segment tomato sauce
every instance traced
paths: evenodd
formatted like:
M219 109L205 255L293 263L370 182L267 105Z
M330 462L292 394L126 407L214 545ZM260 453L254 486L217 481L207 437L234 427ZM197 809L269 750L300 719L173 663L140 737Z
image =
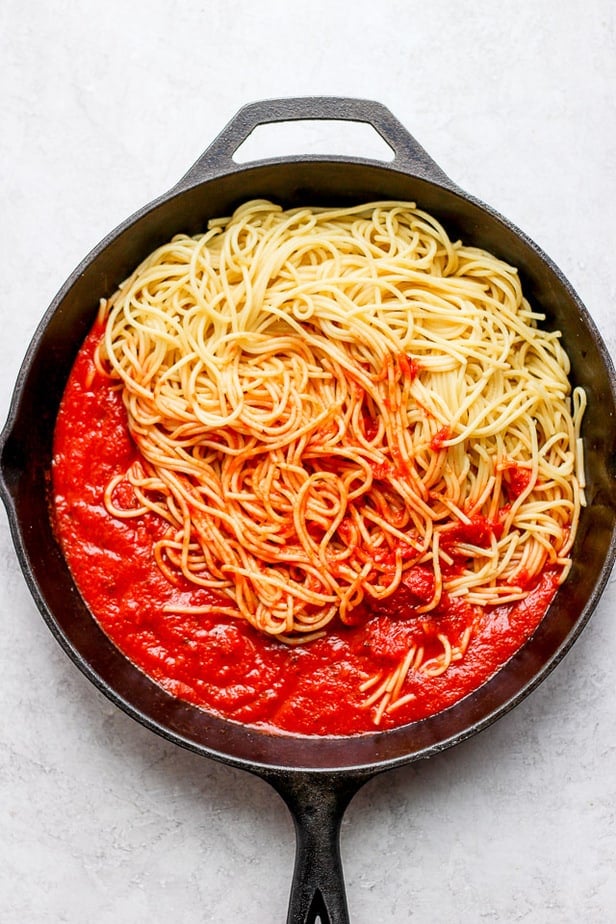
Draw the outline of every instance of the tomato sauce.
M379 671L392 671L415 642L421 640L427 655L440 653L439 632L460 640L467 626L473 626L473 638L464 658L438 677L428 678L412 670L402 691L416 697L379 721L383 729L421 719L445 709L486 681L533 633L556 590L557 575L547 570L523 602L482 610L446 596L436 610L426 615L416 610L431 597L433 576L426 568L412 567L398 591L388 600L361 613L351 626L334 625L325 637L305 645L289 647L258 632L240 618L175 613L166 609L169 604L196 606L211 603L230 603L180 577L172 586L158 569L153 558L152 547L166 527L152 512L135 519L119 520L110 516L103 503L104 489L114 475L125 472L136 456L119 391L97 372L92 357L101 329L94 329L80 351L68 382L56 425L53 467L53 519L55 531L80 592L105 633L134 664L173 695L226 718L283 733L314 735L347 735L374 731L374 708L365 708L366 693L359 690L362 682ZM476 518L449 538L482 543L497 525Z

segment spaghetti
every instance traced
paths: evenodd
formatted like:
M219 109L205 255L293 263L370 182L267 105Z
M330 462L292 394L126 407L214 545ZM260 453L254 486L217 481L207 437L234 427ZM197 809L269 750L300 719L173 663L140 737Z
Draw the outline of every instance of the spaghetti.
M152 511L168 525L155 547L156 564L172 583L181 574L194 585L214 590L227 600L219 612L238 615L263 632L294 645L324 635L334 619L351 625L420 575L423 581L416 617L429 618L443 600L461 598L471 609L522 600L547 566L565 578L583 496L581 424L585 399L582 389L570 390L568 359L557 333L537 326L544 318L525 300L516 270L483 250L451 241L436 219L406 202L380 202L345 208L286 209L260 199L247 203L194 238L180 234L149 256L101 309L106 328L97 352L97 368L120 386L139 459L108 483L104 503L114 518L135 518ZM394 670L364 679L367 707L383 711L404 703L404 681L410 670L436 676L467 651L473 628L467 625L455 640L439 633L440 652L426 657L420 643L409 646ZM216 607L183 607L193 615Z

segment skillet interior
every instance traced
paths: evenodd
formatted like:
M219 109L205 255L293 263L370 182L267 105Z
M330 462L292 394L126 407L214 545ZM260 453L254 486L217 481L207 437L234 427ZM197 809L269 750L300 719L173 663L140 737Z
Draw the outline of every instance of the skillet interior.
M131 218L97 247L75 271L48 310L29 349L19 377L1 448L2 489L20 561L30 588L52 632L81 669L106 695L139 721L175 743L248 769L287 768L333 771L382 769L429 755L474 733L511 708L549 673L577 637L595 607L615 557L616 505L614 478L616 439L616 388L611 360L587 313L561 274L519 231L482 204L455 189L413 177L400 170L364 162L300 158L255 165L184 188L180 186ZM386 198L410 199L442 220L450 235L488 249L519 268L526 296L547 315L547 326L561 328L572 363L572 381L586 388L590 404L584 420L588 504L581 518L571 573L532 640L482 688L438 716L394 730L351 738L321 739L269 735L215 717L167 695L127 661L103 634L80 598L51 529L48 511L52 437L58 406L72 362L92 322L100 296L109 295L149 252L178 232L198 233L209 217L227 214L244 200L256 197L269 197L286 206L305 204L340 204Z

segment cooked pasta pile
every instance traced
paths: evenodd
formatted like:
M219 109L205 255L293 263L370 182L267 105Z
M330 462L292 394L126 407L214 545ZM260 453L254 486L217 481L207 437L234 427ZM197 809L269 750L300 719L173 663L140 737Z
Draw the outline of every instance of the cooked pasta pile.
M108 485L105 504L115 517L136 517L153 510L169 524L155 551L158 565L172 582L179 573L229 600L221 609L241 616L260 630L292 644L316 638L336 618L348 623L362 608L393 596L412 569L420 565L434 577L417 613L431 613L446 593L482 607L520 599L547 564L566 574L583 492L580 423L584 408L584 391L570 391L568 359L557 332L540 329L541 316L525 300L516 270L485 251L451 241L436 220L407 202L379 202L346 208L283 208L262 200L249 202L196 237L180 235L155 251L102 307L107 322L97 361L100 369L119 381L140 460ZM443 642L443 655L425 669L440 672L468 645L468 640ZM127 506L117 485L129 481L134 501ZM401 688L405 675L402 662L388 692ZM417 651L407 653L407 669L422 666ZM366 689L373 698L383 684L369 679Z

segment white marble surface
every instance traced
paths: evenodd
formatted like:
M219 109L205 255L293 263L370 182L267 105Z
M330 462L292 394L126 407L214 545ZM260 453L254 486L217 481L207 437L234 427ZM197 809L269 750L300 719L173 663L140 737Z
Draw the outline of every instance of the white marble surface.
M0 6L1 158L0 417L4 420L14 379L33 330L57 289L83 255L125 216L173 184L245 101L275 96L329 94L371 97L388 105L455 181L511 218L549 253L579 291L613 352L616 348L615 228L616 174L616 17L609 0L407 2L261 1L136 0L83 3L4 0ZM292 868L293 832L286 810L263 782L166 744L122 714L87 683L52 640L24 586L2 511L0 518L0 920L6 924L136 924L140 922L283 922ZM616 708L616 592L612 581L581 640L549 679L520 707L485 733L432 761L398 770L369 784L352 802L341 839L353 924L460 922L606 922L616 919ZM307 150L335 144L323 129L302 142Z

